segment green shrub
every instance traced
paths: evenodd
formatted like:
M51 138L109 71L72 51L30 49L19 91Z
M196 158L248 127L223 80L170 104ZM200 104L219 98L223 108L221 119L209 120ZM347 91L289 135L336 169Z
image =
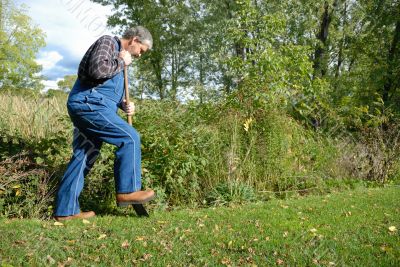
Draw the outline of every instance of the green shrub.
M364 179L353 165L349 165L357 150L347 147L344 139L339 140L323 132L316 132L303 126L275 104L269 105L259 104L258 109L243 109L229 101L211 104L201 104L194 102L180 104L175 102L145 100L137 102L137 114L134 118L134 126L141 135L142 147L142 167L143 187L156 189L157 198L151 207L164 209L176 206L216 205L245 202L276 197L284 197L328 191L332 188L357 186ZM11 96L14 106L0 105L3 118L0 124L0 208L2 216L15 217L49 217L53 210L54 192L72 154L72 124L67 115L63 96L41 99L11 95L0 97L0 102L9 102ZM80 199L83 209L92 209L101 213L117 212L115 201L115 186L113 177L114 147L106 144L102 147L101 154L85 182L85 187ZM393 160L386 177L398 177L398 161ZM25 111L22 119L18 121L18 114L22 107Z
M30 217L45 218L52 215L54 194L56 189L56 175L51 175L42 167L38 166L30 160L28 155L24 154L19 154L0 162L0 214L9 217L14 217L23 218Z

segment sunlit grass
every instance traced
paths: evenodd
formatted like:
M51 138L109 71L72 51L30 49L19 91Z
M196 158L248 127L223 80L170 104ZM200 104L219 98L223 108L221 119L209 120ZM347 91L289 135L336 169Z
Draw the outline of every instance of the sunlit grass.
M132 214L116 216L103 215L89 221L69 221L60 226L54 225L54 221L24 220L0 220L0 231L2 235L0 243L0 259L3 264L24 265L62 265L88 266L92 265L115 266L271 266L279 265L286 266L400 266L400 238L399 233L400 223L400 187L391 188L371 189L360 188L354 191L348 191L321 196L311 196L299 199L283 200L273 200L266 203L198 210L182 210L170 212L156 212L149 218L138 218Z
M64 124L60 123L60 119L67 116L66 105L66 97L28 97L4 94L0 94L0 130L4 133L8 133L9 136L17 136L26 140L47 138L52 136L53 134L63 130Z

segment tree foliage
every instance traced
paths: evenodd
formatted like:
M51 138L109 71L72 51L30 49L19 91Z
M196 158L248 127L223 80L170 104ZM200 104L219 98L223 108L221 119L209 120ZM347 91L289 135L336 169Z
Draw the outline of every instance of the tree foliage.
M284 101L293 115L318 127L329 121L344 120L348 126L359 128L369 124L377 118L399 111L400 50L400 2L396 0L360 0L290 1L227 0L221 1L198 0L184 1L144 1L140 3L130 0L119 1L103 0L102 4L111 4L120 11L109 19L111 26L141 24L148 26L155 36L155 50L142 61L149 63L141 65L139 73L142 82L142 89L161 98L175 98L190 93L201 102L237 93L242 97L270 102L271 92L280 92L280 101Z
M36 74L41 70L41 66L36 63L35 58L39 49L45 45L44 35L43 31L33 24L31 18L27 15L25 8L17 7L11 0L1 0L0 5L0 88L8 87L9 88L37 88L41 86L39 82L41 78Z
M67 92L71 90L77 78L77 75L75 74L71 75L65 75L62 80L61 80L57 82L58 88L60 90Z

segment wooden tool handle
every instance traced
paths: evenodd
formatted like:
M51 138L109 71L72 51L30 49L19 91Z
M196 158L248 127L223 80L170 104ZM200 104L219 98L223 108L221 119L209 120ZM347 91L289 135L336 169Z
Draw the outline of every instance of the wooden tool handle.
M124 69L124 80L125 96L126 104L130 104L129 95L128 80L127 67L125 64ZM132 125L132 117L131 115L127 115L128 124L131 125Z

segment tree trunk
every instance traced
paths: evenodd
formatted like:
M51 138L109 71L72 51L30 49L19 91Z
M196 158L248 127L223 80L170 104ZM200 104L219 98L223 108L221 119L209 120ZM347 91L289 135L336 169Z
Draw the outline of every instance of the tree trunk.
M199 96L200 104L204 103L203 102L203 98L204 98L203 94L204 82L204 78L203 61L203 56L204 58L202 51L200 54L199 63L200 61L199 70L199 82L201 87L199 92Z
M314 77L322 77L326 75L327 69L327 64L324 59L326 52L327 43L329 31L329 27L333 16L333 12L336 8L338 4L338 0L333 3L333 8L331 12L329 10L329 5L328 1L324 1L324 12L322 16L321 21L319 32L317 38L320 42L317 47L315 51L314 62L313 68L314 66Z
M343 14L343 19L342 28L343 32L342 37L340 41L339 48L338 57L335 75L335 78L338 78L340 74L340 70L343 60L343 49L345 41L345 30L347 23L347 2L345 1L344 9Z
M152 61L152 64L156 78L157 90L158 95L161 100L165 98L164 86L162 78L162 68L161 63L158 59L157 61Z
M387 61L388 65L388 69L386 77L386 81L385 81L383 90L382 99L385 104L390 100L389 95L392 90L393 84L393 69L395 68L394 64L395 60L395 56L397 52L398 45L400 38L400 19L397 19L396 25L394 33L393 38L388 54L388 59Z

